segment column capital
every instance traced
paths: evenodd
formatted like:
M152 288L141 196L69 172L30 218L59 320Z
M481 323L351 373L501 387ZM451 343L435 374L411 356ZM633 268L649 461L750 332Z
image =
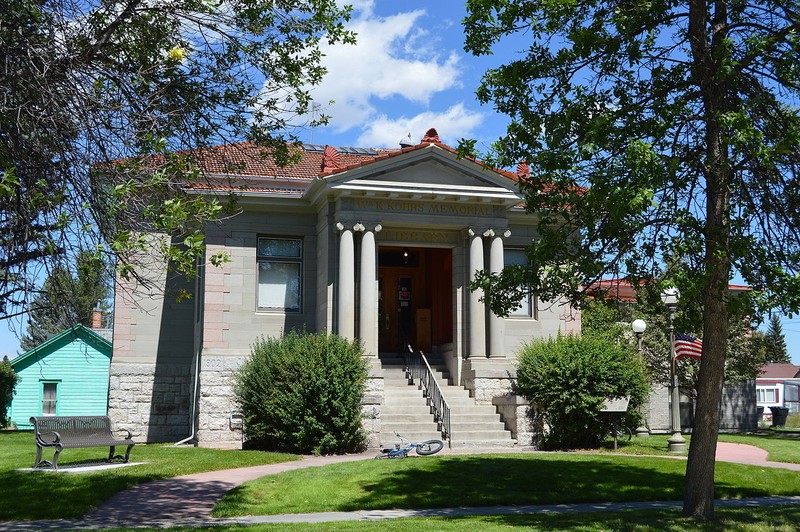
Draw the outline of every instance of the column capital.
M350 231L365 233L363 232L371 231L376 233L382 231L382 226L380 223L372 222L363 223L363 222L340 221L335 224L335 228L339 231L352 230Z
M506 228L498 228L494 229L489 227L482 235L488 238L507 238L511 236L511 230Z
M499 237L507 238L511 236L511 232L510 229L502 227L498 228L484 227L469 227L464 230L464 233L470 237L480 236L486 238L501 238Z

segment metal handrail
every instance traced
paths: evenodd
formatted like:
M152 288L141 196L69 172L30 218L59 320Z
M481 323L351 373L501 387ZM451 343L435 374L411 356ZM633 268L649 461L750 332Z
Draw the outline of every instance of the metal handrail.
M422 386L424 394L431 402L433 409L434 419L441 423L442 427L441 431L444 439L451 440L451 425L450 421L451 415L450 407L439 385L434 376L433 371L427 359L421 350L418 352L419 358L409 344L408 349L411 356L406 360L407 367L407 371L412 382L419 382Z

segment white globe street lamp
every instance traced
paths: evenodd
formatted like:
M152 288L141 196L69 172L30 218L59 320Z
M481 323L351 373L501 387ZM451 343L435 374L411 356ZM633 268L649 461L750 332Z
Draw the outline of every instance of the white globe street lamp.
M640 357L642 357L642 341L643 333L646 331L647 325L645 321L641 319L632 320L631 327L636 337L637 343L637 351ZM636 433L637 437L649 437L650 433L649 429L647 428L645 420L643 415L642 419L643 423L638 427L636 429Z

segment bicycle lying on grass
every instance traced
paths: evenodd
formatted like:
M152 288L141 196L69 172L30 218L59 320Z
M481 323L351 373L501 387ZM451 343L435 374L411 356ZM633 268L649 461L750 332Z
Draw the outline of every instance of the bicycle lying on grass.
M440 440L430 440L419 443L414 443L410 440L402 436L395 430L395 434L401 441L395 444L395 448L390 448L382 449L380 454L374 458L378 459L391 458L403 458L407 457L409 452L413 450L419 455L424 456L432 455L442 450L444 446L444 442Z

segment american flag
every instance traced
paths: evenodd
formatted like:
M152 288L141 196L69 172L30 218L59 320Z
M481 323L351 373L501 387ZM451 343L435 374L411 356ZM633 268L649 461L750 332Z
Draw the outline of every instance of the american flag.
M677 359L683 357L701 358L702 352L702 340L699 339L691 335L684 333L677 333L675 337L675 358Z

